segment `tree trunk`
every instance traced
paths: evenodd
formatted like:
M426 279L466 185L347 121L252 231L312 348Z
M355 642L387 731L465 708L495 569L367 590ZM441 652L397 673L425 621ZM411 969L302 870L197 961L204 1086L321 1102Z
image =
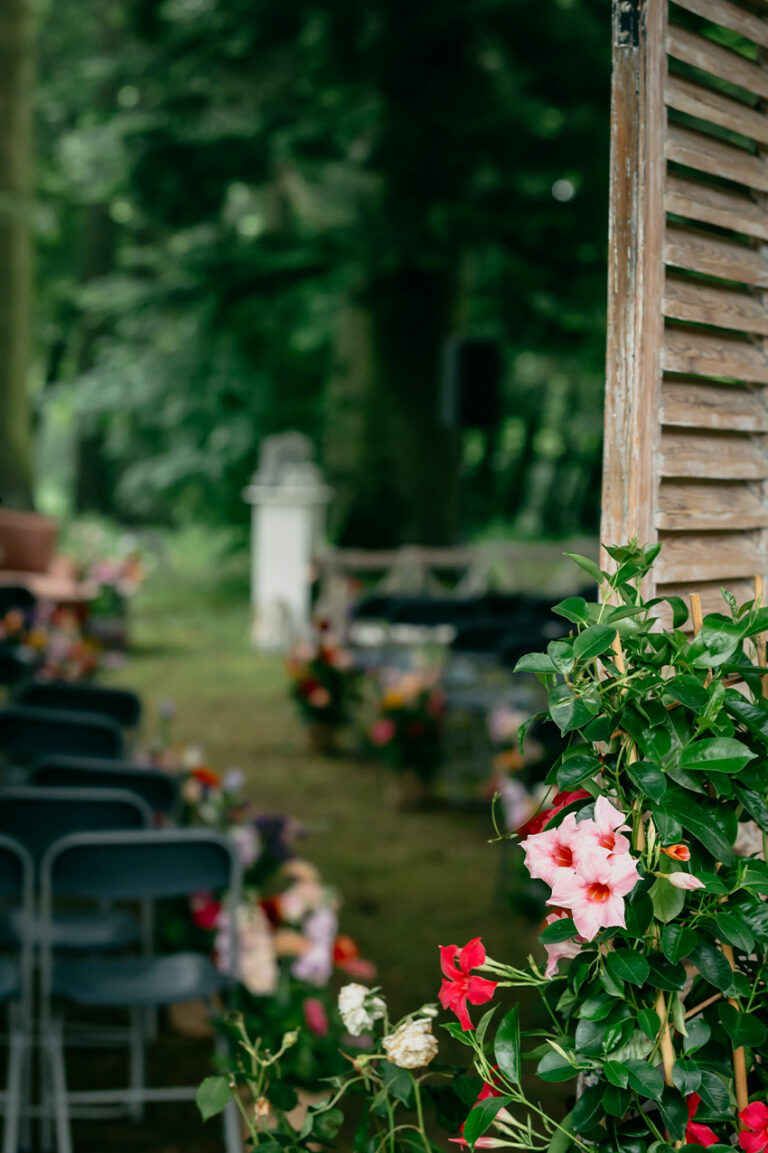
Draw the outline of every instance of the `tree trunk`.
M404 268L372 284L362 301L369 315L365 323L359 317L358 330L366 339L358 343L355 371L360 387L362 436L353 479L349 484L346 514L339 530L340 543L362 547L391 547L405 543L442 545L454 543L457 530L458 461L456 432L440 424L441 353L452 315L452 278L444 271L433 272L415 268Z
M31 19L27 0L0 0L0 497L8 506L26 508L32 507L32 471L31 408L28 389L32 265L31 212L31 93L33 62Z

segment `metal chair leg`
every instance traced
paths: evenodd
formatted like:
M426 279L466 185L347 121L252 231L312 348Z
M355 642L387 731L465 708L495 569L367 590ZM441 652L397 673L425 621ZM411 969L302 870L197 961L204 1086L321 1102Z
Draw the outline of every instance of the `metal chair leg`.
M52 1022L49 1034L45 1041L48 1061L50 1062L50 1069L52 1096L52 1102L56 1131L56 1143L57 1153L72 1153L72 1146L67 1095L63 1039L61 1022Z
M21 1112L22 1080L26 1046L25 1039L18 1035L12 1033L9 1041L8 1072L5 1103L5 1120L2 1153L18 1153L19 1123Z
M131 1106L131 1118L137 1122L142 1121L144 1116L144 1105L139 1096L145 1087L145 1009L132 1009L131 1014L130 1043L130 1088L133 1102Z
M243 1153L243 1140L240 1116L235 1103L231 1101L225 1108L223 1115L224 1140L226 1153Z

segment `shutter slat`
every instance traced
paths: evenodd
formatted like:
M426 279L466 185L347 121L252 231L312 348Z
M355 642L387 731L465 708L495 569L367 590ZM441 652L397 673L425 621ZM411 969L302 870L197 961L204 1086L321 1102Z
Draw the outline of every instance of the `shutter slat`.
M768 262L754 249L742 244L683 227L670 225L666 230L664 249L664 260L667 265L689 270L715 277L761 287L768 287Z
M739 53L715 44L711 40L675 25L670 25L666 43L668 55L758 96L768 98L768 75L757 65L752 63Z
M743 386L730 386L714 384L704 384L699 381L684 380L665 381L662 387L661 422L667 426L761 433L768 433L768 410L761 389L753 389Z
M724 0L673 0L677 5L689 11L716 23L768 49L768 27L760 17Z
M662 306L665 317L754 334L768 335L768 316L760 299L751 293L734 289L712 285L671 273L667 275Z
M726 179L731 180L758 191L768 191L768 162L747 152L743 149L720 141L702 132L696 132L678 125L669 125L665 153L668 159L689 167Z
M662 367L667 371L703 376L723 378L761 384L768 384L768 356L758 347L745 340L684 328L666 329L662 351Z
M661 583L687 581L703 581L725 577L748 577L759 571L760 561L759 550L755 534L747 532L718 533L710 532L701 534L689 533L660 534L662 548L657 565L657 580Z
M768 123L762 114L746 105L702 85L673 74L668 77L665 89L665 100L669 107L748 137L763 144L768 144Z
M768 478L768 463L756 438L746 434L726 433L681 429L663 429L660 444L659 476L680 479L708 477L723 480L760 480Z
M699 181L670 173L667 177L665 197L665 208L669 213L736 231L768 242L768 217L761 207L747 195L709 185Z

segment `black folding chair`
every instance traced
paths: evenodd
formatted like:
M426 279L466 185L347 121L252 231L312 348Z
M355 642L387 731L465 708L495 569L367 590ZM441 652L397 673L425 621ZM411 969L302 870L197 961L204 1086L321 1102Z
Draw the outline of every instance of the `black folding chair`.
M138 696L130 690L86 684L51 681L39 681L26 684L15 697L17 704L27 707L72 711L109 718L122 728L132 729L138 727L141 719L141 702Z
M136 794L143 799L156 816L173 819L179 808L179 787L177 779L167 772L124 761L59 756L46 758L33 767L31 785L64 788L106 788L126 790Z
M0 760L13 767L29 767L48 755L92 756L113 759L122 756L123 742L120 728L114 721L88 713L27 707L12 705L0 710Z
M5 1089L0 1096L0 1106L5 1117L2 1153L16 1153L19 1143L20 1121L30 1112L32 1007L32 938L27 929L33 918L33 863L21 844L8 837L0 835L0 898L3 910L16 918L21 932L13 947L13 956L0 957L0 1002L6 1007L8 1022L8 1058Z
M130 1085L113 1089L73 1091L67 1089L62 1014L68 1004L107 1010L119 1008L135 1013L190 1000L210 1000L229 986L233 978L221 975L207 954L191 952L135 957L59 958L44 944L41 988L43 1029L47 1075L44 1094L56 1126L58 1153L71 1153L70 1117L74 1108L124 1104L132 1113L145 1102L193 1100L196 1087L147 1088L142 1064L132 1063ZM75 835L56 842L45 858L42 873L41 908L43 923L53 922L56 898L159 901L191 895L200 891L228 894L231 956L235 957L236 911L240 898L241 872L237 854L227 836L206 830L165 830L153 832ZM240 1153L241 1141L238 1117L233 1102L225 1109L224 1124L227 1153Z

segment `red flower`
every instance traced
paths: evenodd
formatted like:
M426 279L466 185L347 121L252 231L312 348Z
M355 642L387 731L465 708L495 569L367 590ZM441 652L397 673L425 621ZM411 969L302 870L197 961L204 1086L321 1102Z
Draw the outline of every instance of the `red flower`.
M707 1147L718 1143L719 1139L712 1129L693 1120L701 1100L699 1094L693 1093L687 1096L688 1115L689 1119L685 1132L685 1144L697 1145Z
M200 784L207 788L216 787L220 787L221 783L221 778L218 773L205 767L201 767L193 770L192 775Z
M561 811L577 800L582 799L591 799L591 795L584 789L557 793L553 799L550 807L534 815L531 819L516 830L516 834L521 839L542 831L548 824L551 819Z
M470 970L483 964L486 959L486 952L479 938L475 938L461 949L454 945L440 947L441 967L444 977L439 993L439 999L443 1008L452 1010L456 1015L464 1031L474 1028L468 1013L467 1002L473 1005L481 1005L492 999L498 983L478 976L470 976Z
M739 1135L739 1142L741 1149L748 1153L761 1153L768 1148L768 1106L761 1102L755 1102L750 1104L738 1115L745 1128Z
M221 903L213 898L208 894L196 894L191 899L191 908L194 924L201 929L211 931L216 927L221 908Z

